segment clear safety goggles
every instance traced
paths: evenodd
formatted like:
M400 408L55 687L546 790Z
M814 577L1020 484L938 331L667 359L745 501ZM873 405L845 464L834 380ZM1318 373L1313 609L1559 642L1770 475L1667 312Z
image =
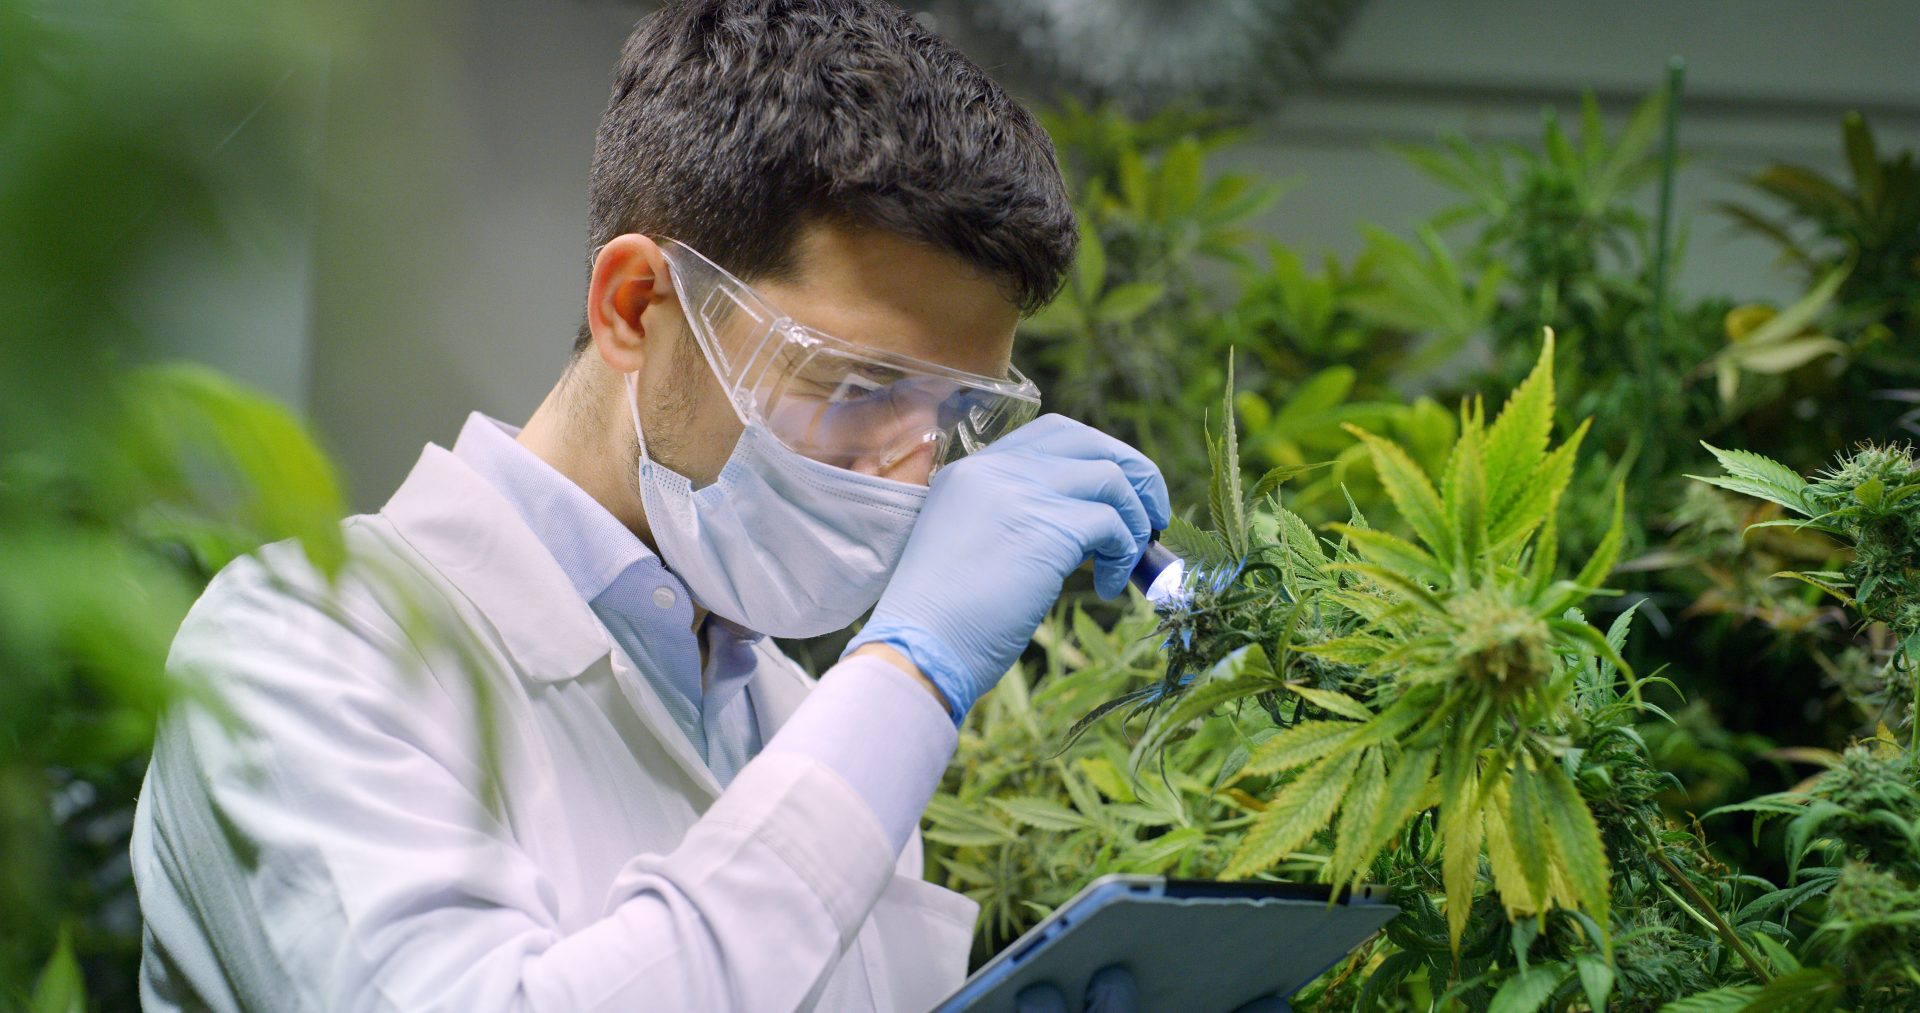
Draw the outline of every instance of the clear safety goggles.
M850 342L800 324L781 313L745 283L688 246L667 238L658 243L670 266L671 281L697 341L744 423L761 422L786 447L807 457L843 468L886 476L914 453L928 454L926 471L907 470L922 481L942 466L978 450L1035 417L1040 403L1038 387L1010 366L1006 378L976 374Z

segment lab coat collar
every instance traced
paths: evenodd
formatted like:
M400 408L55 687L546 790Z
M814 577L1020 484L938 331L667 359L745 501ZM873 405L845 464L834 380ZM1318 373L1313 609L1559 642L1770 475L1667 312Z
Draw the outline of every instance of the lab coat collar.
M575 678L612 653L612 641L553 557L509 502L476 470L443 447L428 443L411 473L381 511L400 536L478 609L499 634L503 644L524 676L541 683ZM764 736L769 739L810 691L812 683L762 635L709 615L755 650L758 659L750 684ZM638 708L651 717L654 708Z
M441 446L428 443L411 473L381 511L403 539L467 598L495 628L520 671L532 680L548 682L574 678L611 651L608 637L557 562L506 499L472 467Z

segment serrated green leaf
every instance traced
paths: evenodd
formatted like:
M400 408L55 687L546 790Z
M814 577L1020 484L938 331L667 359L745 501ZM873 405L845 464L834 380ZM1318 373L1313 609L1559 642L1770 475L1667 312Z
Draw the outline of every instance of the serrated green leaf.
M1517 548L1520 541L1558 507L1561 497L1570 482L1579 449L1590 426L1591 418L1582 421L1568 439L1548 454L1533 473L1523 478L1514 494L1495 515L1489 539L1497 558L1505 552Z
M1343 867L1339 861L1334 862L1332 879L1337 883L1360 877L1378 854L1420 809L1430 780L1437 752L1431 748L1404 751L1394 762L1383 786L1380 800L1374 807L1371 825L1346 856L1348 864Z
M1020 824L1037 829L1053 831L1069 831L1091 828L1096 825L1093 820L1054 801L1029 797L998 798L993 797L986 800Z
M1326 527L1343 535L1362 557L1382 567L1400 572L1406 577L1436 584L1444 582L1448 576L1435 558L1420 547L1397 536L1373 528L1362 528L1334 521Z
M1339 749L1347 738L1364 726L1357 722L1309 720L1298 723L1256 747L1241 772L1242 777L1275 774L1313 762Z
M1199 528L1180 516L1174 515L1160 538L1162 545L1187 562L1191 568L1202 570L1213 569L1227 564L1231 558L1228 548L1217 535Z
M1329 572L1348 572L1366 577L1384 587L1400 593L1412 602L1434 613L1444 613L1445 607L1432 590L1413 578L1394 569L1362 563L1331 563L1325 569Z
M1323 462L1318 464L1281 466L1270 469L1258 479L1249 495L1249 500L1256 503L1275 491L1287 481L1318 469L1331 466L1332 462Z
M1488 1008L1488 1013L1537 1013L1547 1002L1568 971L1563 965L1554 963L1535 965L1517 973L1507 979L1495 994Z
M1446 511L1430 479L1399 445L1349 424L1343 427L1365 445L1382 485L1400 513L1435 557L1448 564L1453 558L1452 543L1449 537Z
M1620 651L1603 636L1599 631L1583 620L1567 619L1550 619L1546 621L1550 630L1591 650L1602 660L1616 670L1624 672L1631 678L1632 672Z
M1328 824L1347 790L1359 765L1360 755L1355 752L1345 752L1325 757L1284 788L1269 803L1268 808L1256 818L1224 872L1226 878L1242 878L1269 868L1286 854L1297 849Z
M1470 913L1484 832L1476 754L1470 729L1462 728L1456 735L1456 741L1443 756L1441 763L1441 800L1439 830L1442 853L1442 874L1450 942L1456 954Z
M1334 848L1326 878L1337 884L1344 882L1371 857L1365 849L1385 794L1386 772L1381 749L1377 747L1360 751L1361 760L1358 772L1340 807Z
M1373 634L1361 632L1347 635L1316 644L1298 645L1293 649L1299 653L1311 654L1332 661L1345 664L1366 665L1379 658L1385 649L1383 642Z
M1464 570L1477 564L1490 565L1485 553L1489 525L1487 475L1482 446L1484 435L1476 414L1472 424L1465 425L1449 462L1443 496L1454 545L1458 547L1459 556L1455 561L1455 570Z
M1573 888L1581 908L1601 926L1608 925L1610 894L1608 860L1598 827L1574 783L1558 764L1546 764L1538 772L1547 827L1569 885Z
M1555 397L1553 378L1554 335L1551 328L1545 328L1541 353L1532 371L1511 394L1487 433L1484 452L1488 489L1488 514L1498 522L1541 467L1553 424ZM1498 541L1500 537L1496 530L1493 540Z
M1531 899L1543 908L1552 902L1549 871L1556 861L1548 824L1547 801L1540 777L1523 758L1511 766L1505 784L1507 804L1507 827L1515 858ZM1488 805L1488 821L1495 819L1494 806Z
M1362 722L1372 719L1376 714L1359 701L1343 693L1302 685L1287 683L1285 688L1323 710Z

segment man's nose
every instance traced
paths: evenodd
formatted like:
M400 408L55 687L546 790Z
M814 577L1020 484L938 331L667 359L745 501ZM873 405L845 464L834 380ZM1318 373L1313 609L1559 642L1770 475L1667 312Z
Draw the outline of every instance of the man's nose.
M916 441L911 439L893 444L886 451L860 455L849 466L851 470L911 484L928 485L940 445L938 434L929 432Z

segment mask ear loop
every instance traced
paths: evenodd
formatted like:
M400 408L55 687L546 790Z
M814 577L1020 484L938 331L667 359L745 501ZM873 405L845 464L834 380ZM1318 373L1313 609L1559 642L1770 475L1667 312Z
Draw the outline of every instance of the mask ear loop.
M637 388L638 370L623 374L623 384L629 406L630 415L637 440L642 467L647 467L651 464L637 406Z
M623 373L623 381L629 406L630 415L637 440L641 466L644 471L651 467L652 461L648 452L637 406L637 390L638 370ZM648 280L654 281L656 289L663 292L674 291L670 275L670 261L668 271L660 273Z

